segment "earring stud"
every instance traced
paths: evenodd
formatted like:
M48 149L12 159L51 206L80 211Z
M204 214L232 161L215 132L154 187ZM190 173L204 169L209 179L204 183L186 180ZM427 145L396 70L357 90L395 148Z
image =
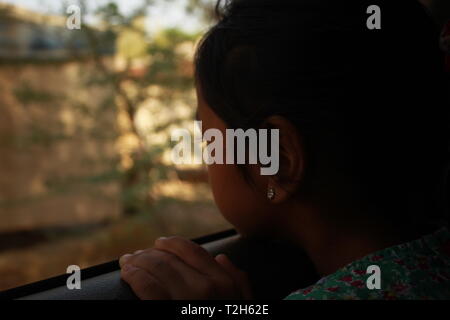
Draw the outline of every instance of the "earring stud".
M273 200L275 197L275 192L274 188L270 187L269 188L267 193L267 197L269 200Z

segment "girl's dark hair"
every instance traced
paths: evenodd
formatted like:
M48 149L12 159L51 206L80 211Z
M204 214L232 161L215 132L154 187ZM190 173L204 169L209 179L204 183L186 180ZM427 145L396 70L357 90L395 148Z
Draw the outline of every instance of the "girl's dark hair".
M448 162L449 144L449 103L445 95L448 89L444 80L443 54L439 49L439 34L423 6L414 0L236 0L218 2L217 9L219 20L204 37L199 46L196 57L196 79L204 99L217 115L231 128L259 128L271 115L281 115L295 124L304 139L309 164L306 170L309 183L307 189L313 194L324 194L330 187L334 193L339 189L339 184L351 184L358 193L359 198L388 210L411 216L418 210L436 211L436 197L442 197L443 171ZM381 29L368 29L367 24L369 5L377 5L381 10ZM340 181L331 181L331 176L339 176Z

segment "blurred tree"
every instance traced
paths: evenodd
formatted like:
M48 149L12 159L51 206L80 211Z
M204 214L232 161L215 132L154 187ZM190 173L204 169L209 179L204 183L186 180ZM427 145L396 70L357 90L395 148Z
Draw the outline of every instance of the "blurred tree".
M107 96L101 103L90 101L74 101L73 97L62 96L54 97L51 92L44 92L25 83L20 84L14 93L17 100L24 106L36 103L46 107L59 104L63 100L73 99L69 102L74 110L98 124L113 114L120 115L119 135L130 144L121 154L121 163L119 167L113 159L103 159L110 162L111 169L94 177L68 177L47 182L51 189L51 193L72 190L68 184L111 182L118 179L121 187L123 214L133 214L148 211L153 201L149 191L152 183L167 177L168 169L161 160L162 153L171 145L170 141L160 145L149 145L147 133L141 132L137 126L137 116L144 105L156 100L170 110L180 98L192 105L193 87L193 78L192 55L186 54L186 43L190 49L199 37L199 34L190 34L175 28L162 30L155 34L150 34L146 28L146 17L155 5L168 0L142 0L139 7L129 14L123 16L114 0L110 0L91 12L86 0L79 0L84 15L94 15L98 22L95 27L83 24L81 30L63 31L67 47L71 53L71 59L87 61L94 69L79 75L82 85L78 90L85 92L97 88L115 92L114 96ZM57 141L72 137L59 133L60 127L41 127L32 128L33 134L36 138L22 139L20 143L39 143L48 146ZM207 1L192 2L185 8L188 13L208 17L203 11L209 8ZM156 134L183 120L174 115L171 119L158 124L150 134ZM118 139L115 135L106 133L97 126L91 130L90 139ZM158 89L156 94L149 88Z
M150 176L156 176L160 179L165 177L165 167L159 160L164 147L148 147L145 143L145 138L139 131L136 125L136 117L140 107L152 97L148 89L151 86L157 86L164 91L164 102L170 109L175 95L184 92L191 92L193 88L193 77L192 72L184 73L180 69L183 64L190 63L183 54L177 51L178 47L186 42L194 42L197 37L176 29L164 30L151 39L145 28L145 15L155 2L147 0L129 16L123 16L119 11L116 3L112 1L97 9L96 14L101 20L101 33L87 26L82 29L88 40L91 55L99 72L98 79L90 79L89 83L100 83L107 86L111 86L118 96L114 107L127 116L127 126L121 128L121 135L131 137L135 141L135 145L126 156L128 160L125 166L121 181L123 200L123 214L133 214L148 210L152 202L149 191L152 181ZM115 42L116 46L119 65L112 65L102 57L102 48L106 48L111 41ZM174 119L162 125L157 129L162 130L180 119ZM150 175L151 170L158 170L157 174Z
M189 0L186 8L189 13L195 14L203 19L204 24L211 24L216 18L215 10L217 1L215 0Z

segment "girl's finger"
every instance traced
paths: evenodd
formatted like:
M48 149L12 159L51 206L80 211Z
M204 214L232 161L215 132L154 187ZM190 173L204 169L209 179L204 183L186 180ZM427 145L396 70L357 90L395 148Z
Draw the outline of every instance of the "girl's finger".
M203 248L189 240L179 237L172 237L168 238L160 238L155 241L155 248L161 250L169 252L175 255L183 261L201 273L212 276L222 273L222 269L211 255Z
M142 253L134 256L129 259L127 263L145 271L157 280L160 284L169 294L171 299L179 300L180 299L203 299L209 295L204 289L210 287L205 284L211 284L211 279L202 274L171 253L155 249L147 249Z
M130 259L129 263L148 272L154 277L170 292L172 297L178 297L183 293L187 292L200 279L201 275L199 272L185 263L173 254L155 249L150 249Z
M119 264L121 268L122 268L125 263L134 255L130 254L126 254L122 256L121 256L119 260Z
M124 281L128 283L134 292L140 299L147 300L165 300L170 299L170 296L166 290L161 286L160 282L151 275L144 270L141 269L129 264L125 264L121 271L121 276Z

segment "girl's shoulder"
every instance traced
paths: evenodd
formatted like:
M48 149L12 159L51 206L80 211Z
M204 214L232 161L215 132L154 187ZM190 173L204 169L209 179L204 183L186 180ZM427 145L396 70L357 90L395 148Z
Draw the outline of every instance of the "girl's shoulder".
M334 273L319 280L316 284L292 293L285 299L290 300L330 300L337 299L341 300L362 299L450 299L450 233L447 228L443 228L434 233L416 240L395 246L370 254L357 261L353 262Z

